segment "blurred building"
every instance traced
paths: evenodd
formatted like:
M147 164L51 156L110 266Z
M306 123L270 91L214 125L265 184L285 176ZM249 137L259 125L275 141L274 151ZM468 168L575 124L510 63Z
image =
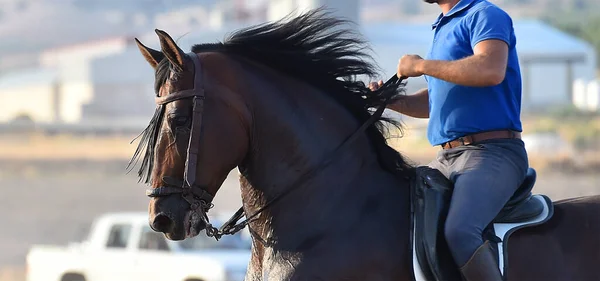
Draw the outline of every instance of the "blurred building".
M574 84L576 80L581 79L589 81L596 78L596 55L594 47L589 43L560 31L539 21L532 20L516 21L515 26L517 38L517 48L519 52L523 82L523 105L525 110L542 110L546 108L572 104L574 99Z
M58 97L59 93L58 73L55 69L41 68L30 68L13 72L0 76L0 123L22 120L24 119L39 123L51 123L60 120L61 113L59 109L60 98Z
M137 124L141 127L148 121L153 110L153 86L154 76L151 68L139 53L131 36L120 36L107 39L46 50L38 56L26 56L32 62L20 70L0 75L0 122L9 122L17 117L27 116L38 123L55 124L98 124L115 125ZM584 91L575 81L580 80L588 83L595 79L596 56L591 45L536 20L514 20L523 79L523 111L543 110L553 107L593 102L594 96L582 98L580 92L593 93L597 85L586 86ZM359 0L268 0L256 2L236 0L218 2L212 10L182 9L157 15L157 22L164 21L165 27L158 27L168 32L186 52L194 43L219 42L231 31L262 21L261 16L275 20L295 11L300 12L325 5L338 15L359 23ZM394 21L363 24L356 26L372 46L373 55L381 70L383 81L395 74L398 59L405 54L426 55L432 40L433 33L429 22L416 23ZM158 48L158 38L151 27L146 33L137 35L148 46ZM413 78L408 80L407 91L411 92L426 86L424 78ZM254 18L244 15L249 11L257 11Z
M118 53L94 59L89 62L90 76L92 87L93 96L90 101L82 106L81 121L98 126L120 126L132 128L146 126L154 111L155 106L154 77L154 70L145 60L136 46L131 45Z
M96 59L109 55L123 52L129 43L125 37L117 37L103 40L86 42L82 44L70 45L45 51L40 56L40 63L42 67L55 70L57 74L57 80L52 83L58 83L56 96L58 109L58 113L53 122L72 123L80 122L83 114L82 110L84 104L91 102L94 97L94 86L95 82L92 73L91 62Z
M152 112L153 92L152 87L153 79L152 70L140 55L131 51L134 44L133 37L117 37L47 50L38 56L38 67L13 72L0 76L0 122L9 122L17 117L30 119L37 123L50 124L100 123L111 119L118 123L127 123L123 118L142 115L146 112Z

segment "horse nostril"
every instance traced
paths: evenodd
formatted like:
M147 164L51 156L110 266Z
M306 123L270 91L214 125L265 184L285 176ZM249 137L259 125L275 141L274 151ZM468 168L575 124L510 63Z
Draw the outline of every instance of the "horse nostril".
M160 213L155 216L155 217L151 225L152 229L156 231L166 233L170 232L172 230L174 223L172 219L164 213Z

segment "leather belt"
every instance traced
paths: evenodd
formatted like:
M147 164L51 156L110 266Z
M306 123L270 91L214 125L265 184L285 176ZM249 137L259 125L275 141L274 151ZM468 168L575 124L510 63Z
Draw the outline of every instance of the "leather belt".
M494 139L521 139L521 133L516 131L508 130L500 130L496 131L490 131L478 133L473 134L461 137L451 141L441 144L442 149L448 149L453 148L464 145L468 145L487 140Z

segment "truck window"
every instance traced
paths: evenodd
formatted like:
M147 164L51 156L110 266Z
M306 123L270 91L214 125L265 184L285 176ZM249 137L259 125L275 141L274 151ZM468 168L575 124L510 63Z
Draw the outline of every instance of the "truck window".
M148 227L143 227L141 235L139 245L139 249L151 250L168 251L169 248L162 234L154 231Z
M116 224L111 227L108 239L106 246L108 248L126 248L128 240L131 230L131 225L123 224Z

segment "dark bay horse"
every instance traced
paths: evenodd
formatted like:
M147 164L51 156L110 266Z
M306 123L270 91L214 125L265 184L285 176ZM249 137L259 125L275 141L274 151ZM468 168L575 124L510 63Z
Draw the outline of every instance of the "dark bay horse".
M357 77L372 77L377 73L366 52L368 46L355 34L340 27L343 21L313 11L289 20L264 24L235 32L222 43L194 45L190 54L184 53L167 33L157 30L162 50L153 50L136 41L144 57L156 71L157 112L144 132L134 158L142 158L139 177L150 185L149 223L155 231L163 232L169 239L179 240L196 235L204 228L214 230L205 217L212 199L231 170L237 167L241 173L243 208L250 221L248 225L253 237L252 255L246 280L412 280L412 255L410 251L410 215L409 188L416 169L386 142L386 124L398 125L373 113L372 108L380 108L390 101L402 97L402 83L392 83L372 92ZM508 280L600 280L600 196L555 202L554 217L546 224L517 231L510 239Z

